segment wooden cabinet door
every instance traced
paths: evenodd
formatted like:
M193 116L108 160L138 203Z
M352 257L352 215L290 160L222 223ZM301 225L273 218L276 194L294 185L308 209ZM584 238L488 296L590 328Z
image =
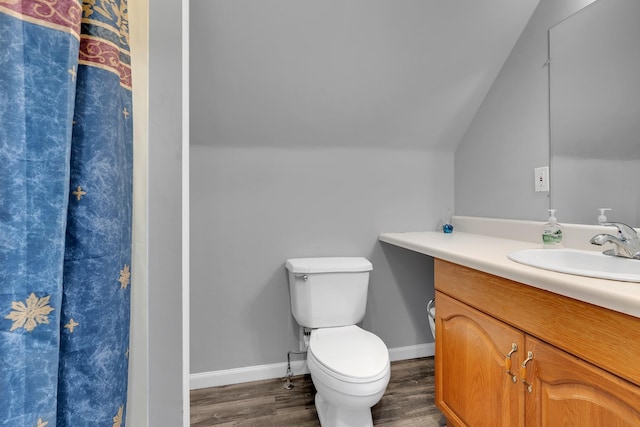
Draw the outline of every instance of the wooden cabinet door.
M440 292L436 292L436 403L448 419L448 426L491 427L524 427L524 398L523 385L518 382L514 383L505 368L505 357L515 343L518 350L511 355L512 370L517 376L524 348L524 333L511 327Z
M533 352L534 358L528 363L527 378L532 385L531 393L526 392L526 427L559 426L594 427L640 427L640 389L636 386L537 339L527 336L526 341L526 349ZM638 363L638 360L628 360L627 363Z

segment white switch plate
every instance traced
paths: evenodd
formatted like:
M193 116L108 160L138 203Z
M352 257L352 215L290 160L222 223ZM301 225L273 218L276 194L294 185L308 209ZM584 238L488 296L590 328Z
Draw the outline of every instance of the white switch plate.
M549 192L549 169L548 165L543 167L539 167L534 169L534 180L535 178L534 184L535 192Z

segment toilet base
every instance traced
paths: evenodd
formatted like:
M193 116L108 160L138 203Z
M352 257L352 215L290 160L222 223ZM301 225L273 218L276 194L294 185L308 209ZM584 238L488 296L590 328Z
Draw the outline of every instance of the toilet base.
M315 405L320 423L322 427L373 427L371 408L367 407L361 408L354 408L338 407L330 403L320 394L316 392L315 401Z

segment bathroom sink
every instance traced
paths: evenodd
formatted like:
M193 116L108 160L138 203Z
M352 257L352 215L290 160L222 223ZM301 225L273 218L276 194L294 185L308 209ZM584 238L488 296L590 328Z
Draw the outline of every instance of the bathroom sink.
M606 255L599 252L568 249L525 249L509 253L508 258L516 262L530 266L552 271L596 278L633 282L640 282L640 260L636 260Z

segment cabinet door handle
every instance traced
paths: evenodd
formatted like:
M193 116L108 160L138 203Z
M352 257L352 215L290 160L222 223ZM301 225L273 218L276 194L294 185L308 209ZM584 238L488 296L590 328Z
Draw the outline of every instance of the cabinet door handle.
M512 343L511 351L505 356L505 360L504 361L506 372L511 378L513 383L517 383L517 376L511 372L512 364L511 355L515 352L517 351L518 347L516 343Z
M521 365L520 370L520 378L523 384L527 387L527 390L530 394L532 391L532 385L526 381L527 371L527 366L526 366L529 361L533 360L534 356L533 352L529 351L528 350L527 357L523 362Z

